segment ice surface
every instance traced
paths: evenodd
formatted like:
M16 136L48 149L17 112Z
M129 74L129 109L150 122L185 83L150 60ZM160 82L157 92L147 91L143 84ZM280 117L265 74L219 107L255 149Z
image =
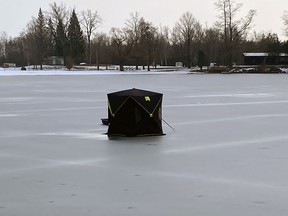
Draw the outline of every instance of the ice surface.
M288 176L287 172L288 158L288 76L284 74L229 74L189 74L185 72L169 73L129 73L111 74L107 76L97 73L82 75L75 73L71 76L56 76L54 72L45 72L44 76L19 76L19 72L9 72L15 76L5 75L0 71L0 122L0 216L56 216L84 216L88 215L111 216L177 216L247 216L287 216ZM107 93L134 87L164 93L163 118L176 130L174 131L163 122L165 136L157 137L108 139L105 133L108 127L101 125L101 118L107 117Z

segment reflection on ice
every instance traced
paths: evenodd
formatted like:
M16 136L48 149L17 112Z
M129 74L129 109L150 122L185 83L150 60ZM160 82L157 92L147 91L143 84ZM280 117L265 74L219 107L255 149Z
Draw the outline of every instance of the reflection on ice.
M273 97L274 95L275 94L267 93L236 93L232 94L210 94L196 95L198 94L192 95L187 96L185 97L192 98L206 98L223 97Z
M184 122L177 122L172 124L175 125L182 125L199 124L205 124L209 123L224 122L234 121L243 120L255 119L262 118L277 118L288 117L288 114L270 114L264 115L258 114L260 115L250 115L234 117L224 118L209 119L203 120L188 121Z
M77 138L82 139L100 140L107 140L107 135L105 135L105 130L100 130L102 131L94 131L89 133L73 132L60 132L44 133L40 133L37 135L44 136L64 136Z
M156 176L172 178L189 179L198 182L204 183L204 182L208 183L212 183L221 184L228 185L226 184L233 185L239 187L247 187L256 188L254 187L265 189L282 189L283 191L283 186L271 184L269 184L262 182L258 182L243 180L229 178L217 178L209 176L203 176L195 175L188 173L184 173L182 174L176 173L158 172L156 173L147 173Z
M172 150L169 150L162 152L167 154L171 153L175 154L179 153L184 154L188 154L195 151L203 151L213 149L224 148L228 148L237 146L248 145L253 145L257 144L270 143L282 141L287 141L288 139L288 135L286 136L280 136L255 139L247 140L243 140L231 142L223 143L218 143L206 145L204 144L200 146L196 146L184 148L176 148Z
M243 106L250 105L254 105L271 104L283 104L288 103L288 100L278 100L273 101L273 100L271 101L258 101L252 102L254 101L244 102L232 102L224 103L226 102L220 103L199 103L189 104L187 103L183 104L179 104L167 105L164 107L197 107L214 106L234 106L245 105Z

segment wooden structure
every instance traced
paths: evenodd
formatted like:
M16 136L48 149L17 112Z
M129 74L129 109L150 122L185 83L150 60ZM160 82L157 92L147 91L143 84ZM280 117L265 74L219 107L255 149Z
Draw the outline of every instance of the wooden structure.
M243 53L244 61L244 65L288 65L288 54L284 53L277 54L267 53Z

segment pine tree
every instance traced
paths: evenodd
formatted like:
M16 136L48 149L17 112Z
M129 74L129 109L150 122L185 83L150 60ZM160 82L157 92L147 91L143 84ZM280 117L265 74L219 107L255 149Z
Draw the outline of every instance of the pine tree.
M64 58L65 60L66 56L66 52L67 53L66 49L67 43L67 37L65 31L65 29L63 23L61 19L59 19L56 31L55 39L55 43L56 55L65 57Z
M79 63L82 59L85 54L85 43L82 30L81 29L78 18L76 14L75 10L73 10L72 13L69 24L68 29L68 33L67 37L69 46L69 56L71 56L74 60L75 62Z
M49 40L50 46L49 52L52 56L53 55L57 54L55 52L55 44L56 32L54 28L53 23L51 19L51 17L48 22L49 35L49 39L50 41Z
M43 67L43 62L46 56L47 57L48 56L50 47L50 41L51 43L50 37L49 30L45 22L45 18L41 9L41 7L39 10L38 17L36 21L35 30L35 39L37 51L38 64L40 64L40 68L42 71Z

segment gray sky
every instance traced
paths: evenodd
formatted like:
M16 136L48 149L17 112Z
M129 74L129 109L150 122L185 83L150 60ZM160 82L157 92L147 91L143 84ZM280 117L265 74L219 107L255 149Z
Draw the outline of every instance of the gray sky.
M214 5L216 0L180 0L176 1L166 0L123 0L119 1L111 0L65 0L67 7L75 7L77 11L89 9L97 11L104 21L102 27L97 30L108 33L111 27L123 27L131 12L139 12L146 20L150 21L157 26L159 25L172 27L182 14L188 11L192 13L196 19L197 19L204 25L212 26L217 19L217 12ZM49 10L49 4L54 2L61 3L61 1L41 0L1 0L0 25L0 31L5 31L10 36L18 36L21 31L26 27L26 24L30 21L32 16L36 17L40 7L44 10ZM244 3L240 13L244 16L251 9L257 10L257 16L254 22L254 29L258 32L266 32L271 31L278 34L279 38L283 40L288 38L283 35L283 22L281 18L285 10L288 10L288 0L235 0L239 3Z

